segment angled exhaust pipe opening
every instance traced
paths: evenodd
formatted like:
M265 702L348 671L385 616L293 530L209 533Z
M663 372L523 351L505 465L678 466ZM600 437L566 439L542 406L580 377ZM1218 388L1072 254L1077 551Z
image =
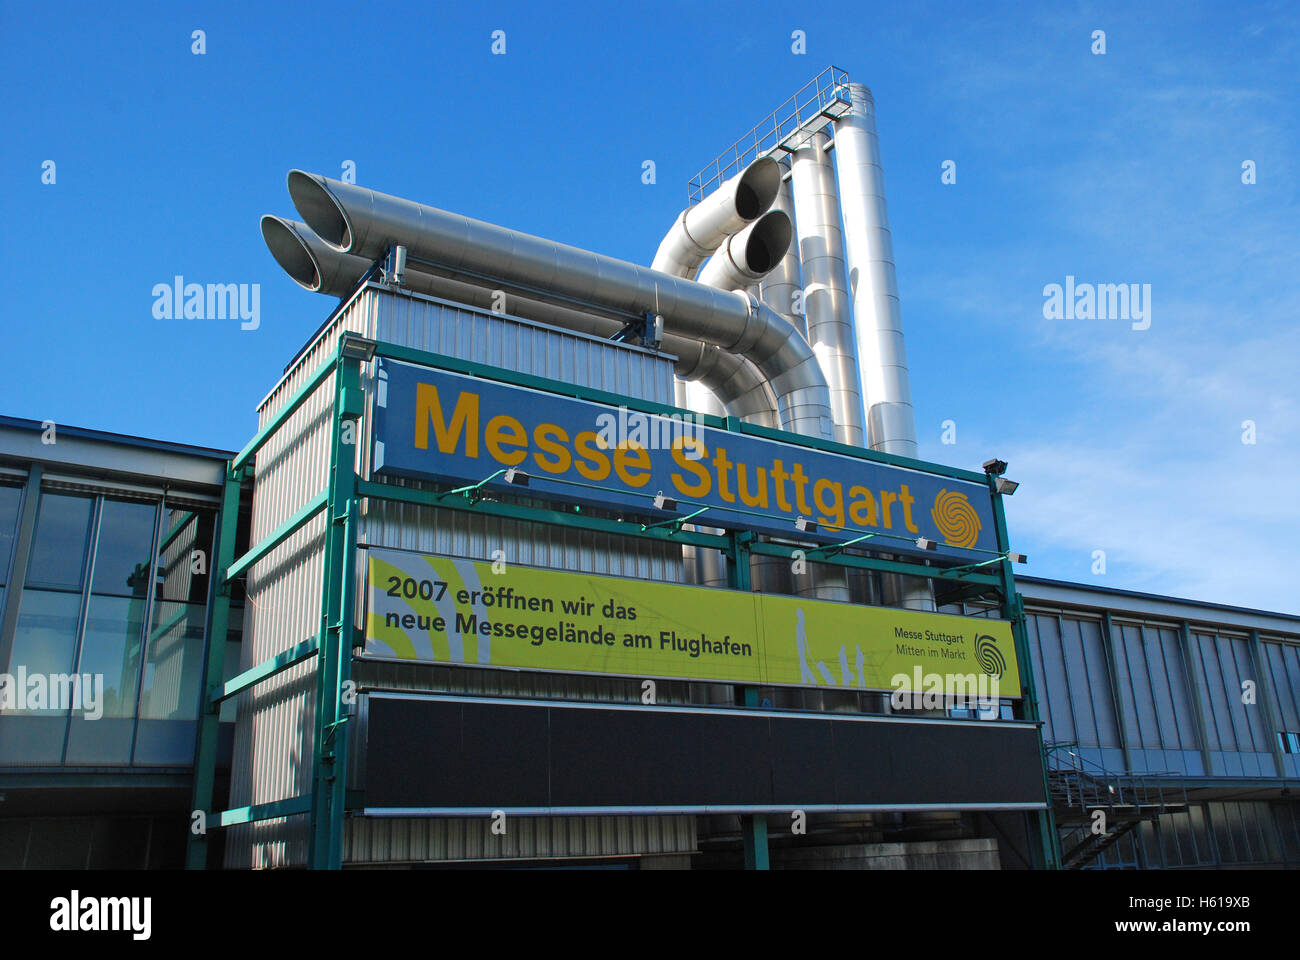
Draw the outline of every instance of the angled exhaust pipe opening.
M288 175L287 183L290 196L295 208L318 237L340 252L353 252L353 232L346 211L326 185L323 179L294 168Z
M793 225L788 214L779 209L772 209L728 240L712 257L700 273L697 281L723 289L745 289L761 280L779 265L789 249L793 235Z
M760 158L752 163L736 177L735 194L735 208L738 214L747 221L753 221L771 208L780 189L782 171L778 162L771 156Z
M314 233L307 224L274 215L264 215L261 219L261 229L264 241L275 259L290 277L306 290L329 296L343 297L349 294L372 265L371 261L335 250Z
M780 426L775 397L763 376L748 362L714 345L666 334L661 345L664 351L677 357L676 372L683 380L697 380L716 393L726 413L774 428ZM333 250L303 223L268 214L261 221L263 237L277 262L300 286L312 292L341 297L350 293L372 265L368 260ZM608 338L622 329L622 321L557 305L508 292L508 313L596 337ZM491 310L496 302L496 284L491 288L407 267L406 289Z
M298 234L296 227L300 225L272 215L264 215L260 222L262 236L269 250L277 262L294 281L309 292L320 292L322 287L320 269L307 244Z
M539 299L562 298L570 303L618 313L654 313L664 316L666 333L709 343L750 359L771 382L778 399L783 428L810 436L833 437L829 391L811 348L778 314L749 297L609 257L314 174L291 178L296 190L290 192L309 225L339 236L341 222L348 232L349 252L362 257L379 258L394 243L409 247L408 269L429 267L474 277L474 283L503 283L529 289ZM323 190L302 190L303 179L316 180Z
M713 254L728 238L762 216L774 203L780 189L782 172L780 165L773 157L765 156L756 160L745 169L722 184L699 203L689 207L681 213L659 246L652 264L652 269L689 279L694 277L703 261Z
M749 275L755 279L762 279L776 267L789 249L793 233L793 225L788 215L782 210L771 210L743 232L748 234L744 241L744 256Z

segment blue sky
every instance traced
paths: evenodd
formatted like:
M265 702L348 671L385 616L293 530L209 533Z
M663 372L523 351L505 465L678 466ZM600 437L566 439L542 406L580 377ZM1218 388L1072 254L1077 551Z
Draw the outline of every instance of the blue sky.
M256 226L261 213L294 214L283 181L292 166L336 176L353 161L360 184L645 264L685 200L689 176L831 62L874 91L922 457L972 467L996 453L1023 485L1008 505L1013 541L1032 558L1027 573L1300 613L1293 568L1300 557L1300 170L1300 14L1293 4L746 4L350 4L4 5L0 25L5 102L1 162L8 374L0 383L0 413L234 449L254 432L254 407L332 304L298 289L270 258ZM154 319L152 288L180 274L190 281L261 284L260 329L241 332L238 321ZM1140 332L1123 320L1044 320L1043 287L1071 275L1081 282L1151 284L1151 327ZM506 30L507 55L490 54L495 29ZM206 54L191 54L192 30L206 31ZM943 421L956 421L957 444L940 443ZM643 160L656 161L657 184L641 183ZM791 53L792 31L806 32L807 54ZM1106 54L1091 53L1093 30L1106 31ZM943 161L956 162L957 183L940 183ZM1257 183L1242 184L1243 161L1255 162ZM41 183L43 161L55 161L55 183ZM1245 420L1255 422L1255 444L1242 443ZM1106 573L1094 573L1095 550L1105 551Z

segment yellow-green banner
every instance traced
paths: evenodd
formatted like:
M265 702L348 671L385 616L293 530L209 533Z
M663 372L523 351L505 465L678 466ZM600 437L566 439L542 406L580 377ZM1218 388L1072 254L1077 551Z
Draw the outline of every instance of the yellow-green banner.
M976 693L971 684L995 684L996 696L1019 697L1021 692L1012 632L1009 622L559 571L375 548L370 550L365 652L376 657L548 671L701 680L744 684Z

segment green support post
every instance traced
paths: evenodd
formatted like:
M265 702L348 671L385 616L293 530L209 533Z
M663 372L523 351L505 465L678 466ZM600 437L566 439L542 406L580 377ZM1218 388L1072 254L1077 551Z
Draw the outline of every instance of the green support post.
M196 751L191 811L203 813L204 820L213 810L221 702L213 701L223 684L229 618L231 583L226 574L235 558L243 469L232 466L228 469L224 486L219 527L217 556L211 560L209 567L214 584L207 626L207 654L202 691L202 700ZM191 822L186 861L187 869L206 870L208 850L206 821L199 832Z
M728 544L726 551L728 562L728 583L730 588L745 591L752 590L750 551L749 546L757 537L752 531L731 531L728 535Z
M1011 622L1021 678L1021 705L1022 719L1038 723L1040 718L1022 598L1016 589L1012 562L1005 556L1010 548L1003 499L996 489L996 476L987 476L996 530L997 548L1004 556L1003 560L995 565L1001 579L1002 615ZM1039 830L1039 846L1035 851L1038 866L1048 869L1059 869L1061 853L1058 833L1049 800L1049 807L1035 815ZM1037 728L1042 782L1045 797L1050 797L1047 770L1047 759L1041 725Z
M317 675L317 706L313 745L313 777L308 865L313 869L337 869L341 868L346 809L346 794L349 705L344 699L348 692L354 636L357 481L355 460L360 431L359 419L363 409L359 360L345 358L340 352L336 361L329 490L326 506L327 524L323 575L321 636Z
M770 870L767 823L766 814L755 814L741 817L741 823L744 842L744 869L749 870Z

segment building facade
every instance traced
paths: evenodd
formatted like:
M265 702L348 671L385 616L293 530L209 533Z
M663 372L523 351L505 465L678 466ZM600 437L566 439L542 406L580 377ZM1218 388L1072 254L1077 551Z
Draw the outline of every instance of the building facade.
M1297 751L1300 710L1300 617L1023 577L1016 579L1041 732L1024 703L1004 697L998 709L896 709L882 692L661 680L651 706L637 678L509 670L468 664L395 662L348 644L356 705L333 722L349 739L338 866L592 865L629 868L724 868L768 864L788 868L1212 868L1300 866ZM236 454L18 420L0 421L0 573L4 578L0 661L13 693L0 718L0 867L178 867L193 857L195 797L209 790L202 862L239 869L307 865L318 827L309 798L321 792L318 648L305 648L328 598L326 513L301 519L340 463L328 427L335 406L351 403L327 373L348 330L382 345L593 391L615 388L631 401L669 403L671 374L653 352L373 284L340 306L261 405L265 441L239 476ZM410 705L463 717L480 709L482 730L522 716L526 730L561 725L580 710L630 734L623 742L581 741L592 783L624 754L708 775L743 738L721 733L730 717L749 712L773 725L825 716L866 745L853 761L917 792L863 803L809 805L799 831L779 803L742 802L711 808L614 802L582 809L511 809L505 832L454 783L420 778L459 759L480 780L517 781L530 756L424 754L429 717ZM500 516L427 499L446 489L403 480L406 500L357 499L357 554L386 549L491 562L497 550L526 567L607 575L636 583L678 583L685 578L681 543L619 535L614 513L588 506L581 522L554 523L559 502L542 496L497 497ZM979 772L1025 728L1044 745L997 774L1042 783L1040 810L980 790ZM726 555L730 586L794 595L799 582L773 575L771 556L754 553L747 585ZM636 741L654 723L714 747L703 759L684 747L653 755ZM870 607L888 592L881 571L847 567L855 603ZM1002 611L977 598L949 597L940 612L998 619ZM358 406L360 483L374 476L366 404ZM948 780L934 758L961 754L983 731L993 738ZM380 382L373 359L357 361L359 396L372 402ZM1047 863L1035 824L1049 812L1057 849ZM402 807L402 781L425 791L420 805ZM366 578L360 561L350 572L359 597ZM237 564L221 566L222 530ZM340 607L359 631L362 609ZM518 741L516 721L494 743ZM82 702L65 696L83 676ZM776 743L772 763L796 751ZM205 723L216 738L203 749Z
M4 418L0 423L0 570L3 605L0 663L8 682L0 716L0 862L4 867L127 868L176 866L182 862L191 796L197 719L202 695L213 543L220 519L218 496L229 452L114 435L62 425ZM238 648L238 620L226 642ZM229 765L229 722L224 764Z

